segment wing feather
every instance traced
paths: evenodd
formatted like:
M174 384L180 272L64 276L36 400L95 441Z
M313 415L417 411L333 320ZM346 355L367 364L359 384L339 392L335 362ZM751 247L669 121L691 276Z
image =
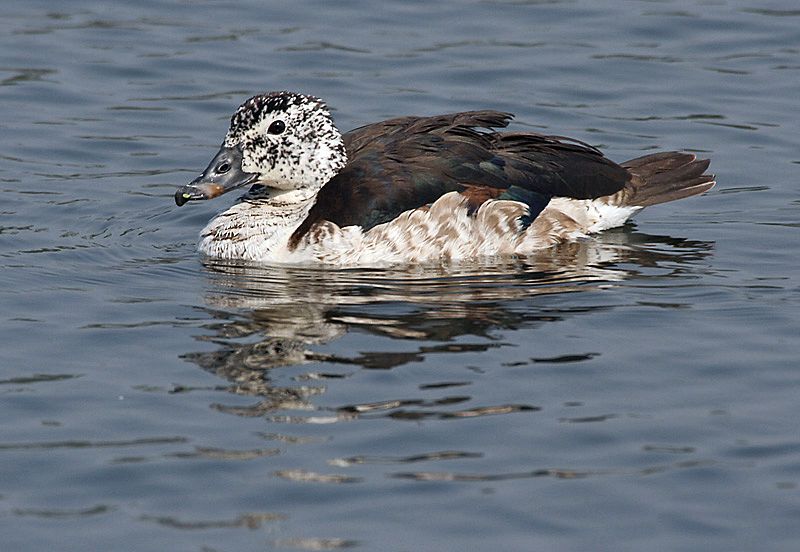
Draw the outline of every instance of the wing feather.
M349 160L347 166L321 189L307 218L293 236L294 244L318 222L326 220L342 226L357 225L366 230L378 224L391 220L404 211L430 204L447 192L470 190L468 196L478 198L511 197L523 199L537 215L549 197L560 196L587 199L613 194L623 188L631 177L628 170L604 157L600 151L588 144L569 138L525 132L499 132L493 129L505 128L513 116L508 113L487 110L456 113L429 117L402 117L360 127L344 135Z

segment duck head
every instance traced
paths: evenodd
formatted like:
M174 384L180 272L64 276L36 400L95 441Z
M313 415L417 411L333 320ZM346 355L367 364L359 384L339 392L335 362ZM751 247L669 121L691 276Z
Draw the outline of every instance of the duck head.
M313 195L346 165L347 156L342 136L336 127L325 104L316 97L288 92L272 92L252 97L244 102L232 116L229 130L220 149L203 173L189 184L179 188L175 194L176 204L180 206L191 200L211 199L229 191L250 184L259 184L277 191L305 190Z

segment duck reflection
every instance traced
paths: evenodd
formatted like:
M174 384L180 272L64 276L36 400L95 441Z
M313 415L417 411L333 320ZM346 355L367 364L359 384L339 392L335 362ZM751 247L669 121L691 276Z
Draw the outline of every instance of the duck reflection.
M422 359L438 352L481 351L504 345L495 337L500 330L530 327L600 309L614 308L602 302L548 301L542 297L570 293L587 293L614 285L632 277L679 277L698 270L697 263L713 251L713 243L639 233L627 228L602 234L596 239L563 244L534 259L521 259L499 263L414 267L389 270L308 268L252 265L241 262L207 261L207 312L215 321L206 325L209 335L198 338L218 345L217 351L187 353L182 357L229 381L233 393L260 397L259 404L245 407L217 406L223 410L243 416L256 416L279 409L314 409L309 398L324 391L318 380L347 377L336 370L348 366L384 370ZM351 330L421 343L408 352L364 352L349 356L314 351L316 346L333 342ZM305 375L304 380L316 380L314 385L277 387L270 382L270 369L314 362L316 371ZM338 416L365 411L356 406L339 408ZM455 342L457 337L469 335L484 338L472 343Z

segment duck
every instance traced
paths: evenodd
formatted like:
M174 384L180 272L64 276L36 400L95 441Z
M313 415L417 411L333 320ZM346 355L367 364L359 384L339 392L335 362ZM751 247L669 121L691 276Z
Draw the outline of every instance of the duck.
M212 219L200 233L199 252L209 258L272 264L317 264L343 266L372 266L534 256L565 241L588 239L594 234L622 225L645 207L701 194L715 186L715 175L705 173L711 161L683 151L654 152L619 164L609 159L596 147L571 137L505 130L514 115L496 110L467 111L431 116L405 116L369 124L341 134L325 102L315 96L285 91L262 93L247 99L234 113L221 147L201 175L174 192L176 205L215 198L230 191L250 186L235 204Z

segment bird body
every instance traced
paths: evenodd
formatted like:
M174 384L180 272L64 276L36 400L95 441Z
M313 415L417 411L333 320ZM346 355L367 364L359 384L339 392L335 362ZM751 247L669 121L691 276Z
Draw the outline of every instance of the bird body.
M645 206L703 193L715 185L713 175L704 174L710 162L679 151L651 154L617 165L592 146L573 139L526 132L502 132L512 115L495 111L474 111L427 117L402 117L364 126L342 135L336 128L325 105L315 97L277 91L249 99L235 112L223 145L202 176L175 193L178 205L193 199L207 199L246 184L254 184L241 200L211 221L201 233L199 251L211 257L274 263L320 263L344 266L370 266L412 262L453 261L480 257L532 255L561 241L577 239L622 224Z

